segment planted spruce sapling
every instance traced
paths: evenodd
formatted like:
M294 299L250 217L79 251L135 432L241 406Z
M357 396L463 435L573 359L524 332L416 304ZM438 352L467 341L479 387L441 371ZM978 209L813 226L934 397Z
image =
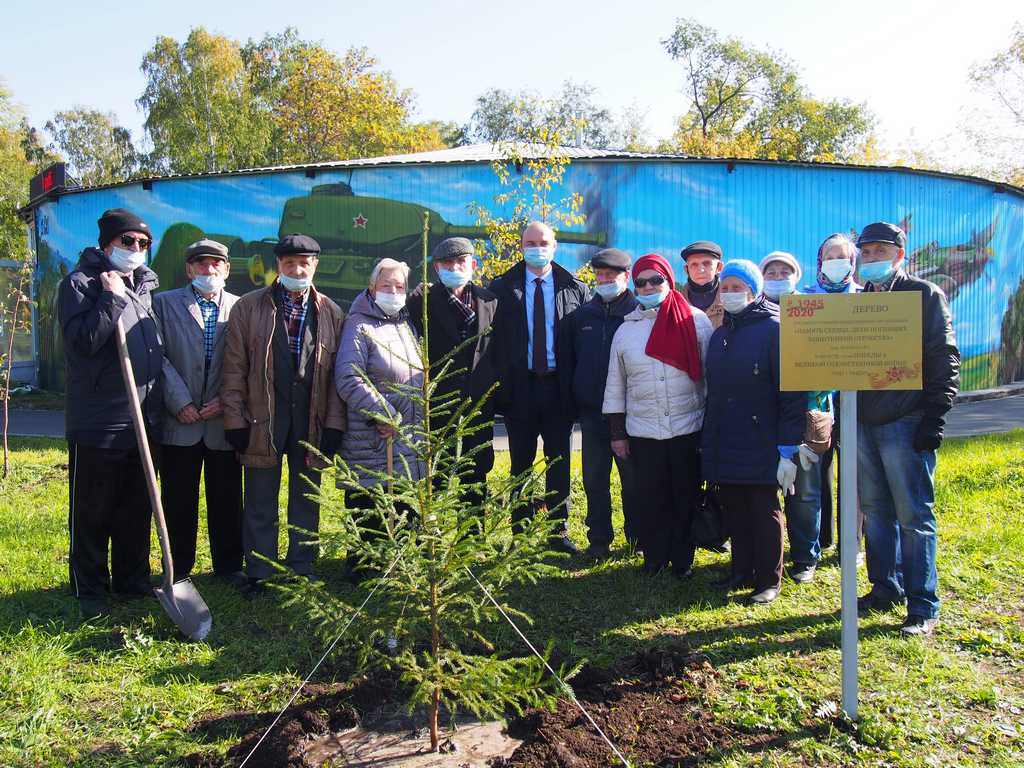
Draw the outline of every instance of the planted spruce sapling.
M437 362L428 360L427 292L423 292L423 337L419 341L420 361L405 361L423 370L419 385L391 383L378 386L363 373L358 374L382 408L348 416L374 420L393 429L393 441L413 450L393 452L397 459L390 472L351 466L338 456L325 472L335 480L318 492L324 514L336 520L337 529L319 533L325 553L345 553L374 595L363 611L358 610L361 596L334 595L322 587L295 582L283 586L288 605L297 606L325 638L334 639L351 620L345 642L354 646L361 670L373 666L396 671L410 688L409 707L427 706L432 750L438 749L440 711L466 710L479 717L499 717L509 708L516 710L554 703L554 681L545 677L544 662L536 657L501 657L482 631L502 619L501 613L530 624L529 616L506 602L506 588L556 574L548 544L556 523L541 513L511 531L512 514L528 506L543 484L545 468L542 463L520 475L484 485L468 482L474 454L485 446L463 449L467 437L487 426L481 417L489 393L475 401L440 393L439 385L459 372L454 369L454 351ZM373 503L370 510L347 510L342 503L342 492L366 493ZM405 400L421 418L416 424L403 421L395 404ZM424 252L422 282L427 283L427 258ZM374 479L372 486L360 484L360 475Z

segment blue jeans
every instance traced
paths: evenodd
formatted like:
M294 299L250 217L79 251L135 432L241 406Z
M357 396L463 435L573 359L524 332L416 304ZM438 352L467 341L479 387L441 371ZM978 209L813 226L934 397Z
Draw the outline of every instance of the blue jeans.
M913 449L913 436L921 418L919 414L912 414L885 425L858 425L858 490L860 505L863 512L868 574L873 593L882 598L897 599L907 597L907 614L932 618L938 615L940 603L937 593L937 525L934 513L934 475L936 456L934 451L918 452Z
M583 482L587 500L586 524L588 529L588 539L591 544L610 544L614 536L611 517L612 513L610 486L610 475L613 458L618 468L621 484L621 497L624 520L624 534L627 541L636 541L639 533L636 529L634 468L631 458L620 460L611 452L609 423L601 413L587 413L580 414L582 441Z
M821 524L823 476L821 459L806 472L799 464L795 483L795 495L785 496L785 511L787 532L789 540L791 561L797 565L808 566L817 564L821 554L819 539Z

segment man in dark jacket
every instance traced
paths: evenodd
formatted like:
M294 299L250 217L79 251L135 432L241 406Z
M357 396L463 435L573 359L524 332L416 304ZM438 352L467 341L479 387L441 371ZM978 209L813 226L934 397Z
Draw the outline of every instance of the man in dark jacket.
M628 254L615 248L600 250L591 260L596 282L595 296L567 316L562 324L559 344L569 369L570 395L580 422L582 434L583 483L587 498L588 555L595 558L607 557L614 534L611 517L610 475L613 457L619 472L626 541L635 543L637 534L634 530L635 481L631 458L616 458L611 449L611 435L607 418L602 413L612 340L624 317L639 304L628 286L631 259Z
M538 436L542 437L548 468L546 473L547 507L562 523L553 544L569 554L579 551L568 536L567 523L569 508L571 432L574 416L564 395L568 390L569 366L556 349L559 328L565 317L588 299L588 287L571 273L553 261L557 245L553 230L542 222L531 222L524 230L521 241L524 259L493 281L490 287L499 302L494 331L495 357L500 385L495 408L503 414L508 436L512 474L521 474L532 466L536 453ZM524 509L513 523L530 513Z
M936 452L942 441L946 413L951 408L959 387L960 357L955 338L948 303L941 289L927 281L907 275L903 270L906 236L899 226L879 221L864 228L856 244L860 248L859 275L867 291L915 291L921 293L923 345L922 356L922 391L865 391L858 393L858 495L864 518L868 574L872 590L859 600L861 609L886 609L907 600L907 616L901 630L908 635L930 635L936 623L939 610L936 561L937 525L934 510L934 475Z
M423 315L424 291L427 295L428 351L433 381L448 364L446 378L438 383L435 398L439 405L447 400L449 413L466 400L475 402L489 392L495 380L491 351L493 341L489 332L497 309L497 297L489 290L472 282L476 264L473 245L467 238L446 238L434 248L431 258L440 282L426 286L421 285L410 295L407 305L410 321L420 336L424 334ZM483 502L487 475L494 463L493 440L493 401L488 398L476 423L483 428L465 437L461 446L464 453L480 448L473 456L473 471L463 476L463 482L470 486L465 496L467 503L478 505ZM450 364L441 360L465 343Z
M329 458L336 452L347 424L346 414L333 382L334 363L344 316L339 306L312 286L321 247L313 238L298 233L284 236L274 248L279 276L270 286L244 295L236 302L229 317L222 372L220 398L224 414L225 439L238 452L244 478L243 523L242 536L248 598L260 594L278 553L278 495L284 457L288 459L288 501L289 543L285 564L301 575L311 577L319 545L306 531L319 532L319 504L307 496L319 486L322 461L305 446L315 446Z
M84 249L74 270L59 284L57 308L63 334L67 375L66 398L66 434L69 450L69 517L70 543L69 566L71 587L86 617L109 613L108 591L134 598L151 594L149 557L151 507L122 372L116 334L117 322L122 324L151 444L159 443L162 414L161 373L163 361L162 341L151 311L151 294L158 284L156 274L145 266L146 252L153 239L149 226L126 209L109 209L99 218L99 248ZM110 571L107 566L107 540L110 544Z

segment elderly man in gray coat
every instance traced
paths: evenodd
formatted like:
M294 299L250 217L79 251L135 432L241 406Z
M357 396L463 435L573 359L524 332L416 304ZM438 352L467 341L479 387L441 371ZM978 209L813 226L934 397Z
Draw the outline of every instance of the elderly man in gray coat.
M228 249L219 242L204 239L187 246L184 264L190 283L184 287L156 295L153 306L165 338L163 369L166 411L163 430L162 500L166 517L176 579L188 576L195 564L197 540L200 477L204 469L208 531L214 574L235 585L242 586L242 470L231 445L225 440L222 408L219 393L225 346L225 334L231 309L238 297L223 290L230 268Z

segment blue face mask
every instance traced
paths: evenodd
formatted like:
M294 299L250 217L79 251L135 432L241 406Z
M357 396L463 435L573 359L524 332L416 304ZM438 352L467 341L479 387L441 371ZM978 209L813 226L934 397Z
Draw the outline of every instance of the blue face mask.
M861 263L859 267L859 273L862 280L876 284L883 283L887 281L895 271L894 265L889 261L877 261L879 262Z
M461 287L470 282L472 275L472 271L466 272L459 272L442 268L438 268L437 273L442 284L449 289L456 289Z
M795 289L795 278L792 276L783 280L768 280L764 281L764 293L770 298L777 299L784 295L792 294Z
M554 246L543 246L541 247L527 247L523 249L523 253L524 259L527 265L534 268L542 269L548 266L554 260Z
M668 294L667 290L659 293L644 295L637 295L637 300L644 309L651 309L660 305Z
M595 292L606 302L610 301L616 298L625 290L625 286L617 280L615 282L595 285Z
M312 277L293 278L283 274L279 274L278 278L284 288L290 292L295 293L302 292L309 288L312 282Z
M191 283L200 293L207 294L215 293L223 289L225 282L224 278L219 275L198 275L192 279Z

